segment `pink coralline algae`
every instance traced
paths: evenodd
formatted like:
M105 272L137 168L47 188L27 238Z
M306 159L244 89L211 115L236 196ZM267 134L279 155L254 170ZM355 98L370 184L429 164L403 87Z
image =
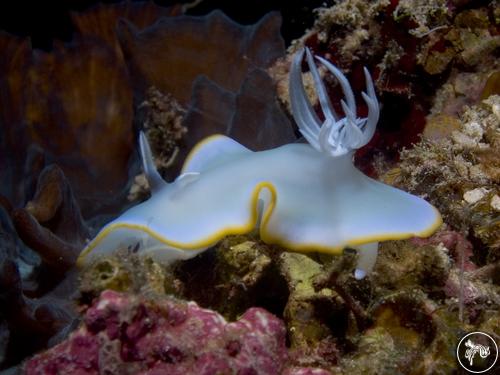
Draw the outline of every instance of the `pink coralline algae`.
M316 368L300 368L292 367L285 370L282 375L331 375L333 374L329 371L324 369Z
M170 298L150 299L106 290L85 313L82 326L65 341L49 350L32 358L25 364L24 373L29 375L42 374L138 374L145 375L168 374L172 375L189 374L281 374L288 356L285 343L285 327L281 320L261 308L250 308L237 321L229 323L219 313L199 307L195 302L185 302Z

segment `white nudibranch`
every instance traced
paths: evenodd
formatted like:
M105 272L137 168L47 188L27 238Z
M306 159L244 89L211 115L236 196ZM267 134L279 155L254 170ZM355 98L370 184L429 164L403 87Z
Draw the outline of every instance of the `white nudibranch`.
M367 118L357 117L354 95L346 78L336 67L324 59L316 57L338 80L345 96L341 103L345 117L336 114L331 104L311 53L306 49L306 57L325 119L322 124L309 102L302 82L301 63L305 51L296 54L291 68L289 88L293 115L301 132L309 144L290 144L264 151L253 152L235 141L223 135L211 136L201 142L193 149L185 162L181 175L171 183L165 182L155 168L145 135L140 133L140 146L144 171L150 184L152 195L150 199L130 209L104 227L82 252L78 260L79 265L86 264L97 257L124 247L138 248L139 252L167 262L194 257L228 235L247 233L257 229L263 242L280 245L294 251L315 251L340 255L345 247L356 248L360 254L354 277L359 279L370 273L376 261L379 241L429 236L441 225L441 216L434 207L422 199L367 177L353 165L353 152L370 141L379 117L379 107L370 73L365 69L366 91L362 96L368 108Z

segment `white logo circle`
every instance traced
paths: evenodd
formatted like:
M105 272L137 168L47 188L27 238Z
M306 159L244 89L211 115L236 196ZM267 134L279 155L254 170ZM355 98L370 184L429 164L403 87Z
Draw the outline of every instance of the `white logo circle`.
M489 335L483 332L476 331L469 333L462 338L457 346L456 353L458 361L462 367L468 372L478 374L487 372L495 366L498 358L498 347L494 339Z

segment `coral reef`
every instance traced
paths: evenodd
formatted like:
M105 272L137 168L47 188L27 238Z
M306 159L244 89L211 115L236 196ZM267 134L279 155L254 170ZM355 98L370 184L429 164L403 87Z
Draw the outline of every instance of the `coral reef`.
M125 2L121 4L103 5L71 16L76 29L73 41L68 44L55 42L52 52L33 51L29 40L2 33L0 39L2 50L0 69L2 95L0 99L0 151L0 167L2 178L0 203L6 212L5 217L16 226L8 234L23 239L22 251L13 251L13 243L6 242L8 261L0 274L15 292L6 294L4 306L33 313L22 306L34 304L30 297L53 302L54 310L46 314L45 326L52 327L43 334L33 333L41 338L19 350L19 346L32 325L26 324L26 330L19 330L10 317L0 316L2 344L0 368L14 365L25 356L43 347L72 320L74 312L64 307L61 314L55 313L60 300L69 302L76 284L71 268L82 245L93 231L126 206L127 181L136 174L134 129L147 128L161 165L177 154L172 171L179 167L187 150L205 134L232 132L259 142L275 144L295 138L290 123L275 100L273 82L263 69L284 52L283 41L279 33L280 18L276 14L253 26L239 26L220 13L198 17L182 17L159 39L174 40L172 33L184 40L195 39L206 47L211 63L207 64L207 56L197 55L202 69L195 72L184 70L189 77L183 80L189 112L186 116L171 92L154 90L157 80L143 81L142 91L136 91L138 79L131 69L137 56L130 53L116 32L116 22L122 18L121 37L130 29L160 30L147 28L160 18L181 16L183 7L162 8L151 2L137 3ZM230 47L233 52L244 49L255 58L249 60L237 51L231 63L235 70L244 65L230 91L219 80L229 79L226 58L216 46L205 41L212 33L193 35L189 26L193 21L202 28L221 27L218 42ZM161 66L179 66L182 54L168 54L158 60L156 54L146 65L156 62L160 77L167 76ZM228 98L227 107L223 108L218 100L210 102L207 87ZM165 276L167 281L152 281L152 289L160 291L158 284L167 285L165 292L171 290L168 276L158 270L158 280ZM95 291L114 285L115 275L111 273ZM199 75L212 67L216 73L209 82ZM144 185L130 199L140 199L146 190ZM186 128L194 133L187 143L184 136ZM281 132L273 126L278 121L283 124ZM140 273L135 273L133 280L141 282ZM190 105L192 80L195 86ZM134 282L124 285L135 290ZM103 270L114 268L102 264ZM160 24L173 23L165 19ZM95 295L86 291L87 298Z
M364 86L362 67L367 67L372 73L382 109L378 129L371 143L357 153L358 163L368 174L377 175L374 159L380 154L389 165L397 163L400 148L409 147L419 141L419 136L425 126L427 113L440 114L458 114L465 105L476 104L485 91L493 90L498 63L497 53L499 44L498 19L494 17L495 2L477 3L467 1L456 4L440 0L425 2L419 0L397 1L384 0L369 2L358 0L342 0L329 7L318 8L315 26L290 47L286 58L279 60L271 70L273 78L278 82L278 94L285 104L288 100L288 71L293 53L303 46L307 46L317 55L323 56L341 68L353 85L354 92ZM338 101L341 90L332 84L329 93L334 103ZM486 89L487 80L491 81Z
M160 173L166 168L173 163L171 160L178 152L179 148L177 144L183 137L188 130L182 123L183 118L185 111L170 94L164 95L152 86L146 93L146 100L138 108L144 110L144 118L141 122L143 123L144 130L150 141L150 145L157 158L156 163Z
M153 293L148 297L108 291L103 292L85 312L82 324L65 341L45 352L37 355L24 364L22 374L41 374L63 372L94 374L103 373L138 374L207 374L232 373L247 374L330 375L329 371L320 368L293 366L288 362L288 353L285 343L285 328L282 321L262 308L249 308L235 322L229 322L216 312L199 307L195 302L187 302Z
M116 55L123 60L123 53L121 49L116 31L117 22L121 19L126 20L138 28L141 29L154 24L159 18L164 17L178 16L183 12L180 6L163 7L156 5L153 1L136 2L126 1L124 2L104 5L100 3L93 7L83 12L75 12L71 14L71 19L77 32L77 38L85 37L100 40L113 48Z
M397 292L379 301L372 310L372 315L375 320L373 326L364 332L357 342L357 350L351 354L342 358L342 368L347 373L383 374L398 373L410 374L429 373L448 373L456 368L454 355L448 354L453 351L442 352L442 340L437 342L437 318L432 315L434 306L431 302L426 299L425 294L417 292ZM439 334L449 336L448 328L445 324ZM454 348L454 336L443 347ZM439 356L435 361L434 356Z
M296 140L292 125L280 105L276 97L275 84L269 75L261 68L251 70L238 91L232 92L224 89L214 82L201 75L194 81L191 105L186 116L185 124L190 130L190 134L194 136L194 140L189 142L193 147L197 141L210 134L219 133L225 134L237 140L246 146L254 150L263 150L289 143Z
M20 173L30 161L26 151L36 145L45 158L58 164L72 183L78 201L85 216L92 216L110 208L120 200L123 186L127 179L127 167L133 147L132 121L133 113L132 93L126 68L113 47L94 35L77 34L72 45L57 44L51 53L31 50L29 41L2 34L2 38L6 46L5 53L2 57L2 73L10 77L2 82L5 91L13 94L2 98L2 119L0 126L5 137L1 148L14 158L4 169L10 173L10 186L26 184L25 180L32 177L30 173ZM16 205L24 204L31 194L23 195L18 192L2 191ZM90 22L91 14L84 17Z
M36 249L44 261L52 267L62 269L66 269L74 265L79 252L78 247L66 242L53 234L50 230L41 226L31 214L24 209L17 209L13 211L12 218L15 224L17 232L24 243L32 248Z
M120 191L127 178L126 169L133 142L131 127L133 114L132 93L127 81L127 72L107 46L88 41L81 41L78 45L71 47L59 47L49 54L37 54L28 74L31 80L27 86L27 100L25 112L26 130L31 141L43 148L49 158L56 161L73 183L77 196L95 201L104 186L113 191ZM87 201L82 206L86 211L91 203ZM101 188L97 188L96 181L100 182ZM79 72L76 76L75 69Z
M162 94L175 99L171 105L174 110L176 100L189 111L177 129L188 128L191 133L179 150L176 162L168 173L176 174L188 150L203 137L215 133L231 133L249 143L279 145L295 139L290 122L275 100L273 82L264 70L284 52L283 40L279 34L280 18L277 14L269 15L255 25L245 26L238 25L218 11L202 17L181 15L181 7L163 8L148 2L139 4L127 3L102 6L72 16L77 31L71 44L56 43L52 52L32 51L28 41L5 34L0 37L3 52L0 69L9 79L2 82L4 92L10 94L2 97L0 127L3 137L0 146L9 157L3 170L11 183L2 186L2 193L16 205L24 204L31 194L23 195L9 187L29 183L30 173L21 173L29 161L26 151L36 143L43 157L58 164L73 185L76 197L85 218L117 213L126 202L129 163L135 159L133 123L142 129L141 103L153 100L147 90L155 86ZM121 19L118 34L115 27L117 19ZM192 61L188 70L184 65L185 61ZM195 49L195 59L187 58Z
M431 39L432 42L427 44L420 52L418 58L424 69L431 74L435 74L442 73L451 63L462 64L468 67L485 66L491 67L497 65L493 53L500 45L500 36L497 31L491 28L495 21L490 17L488 7L469 9L464 10L455 14L453 18L453 22L441 22L440 29ZM448 9L442 11L451 13ZM436 26L433 30L437 30Z
M186 16L181 5L165 9L151 2L102 5L71 16L76 30L71 44L55 43L52 52L33 51L28 40L0 32L0 172L0 370L8 369L39 351L18 369L27 374L66 372L97 373L265 373L293 375L374 374L446 374L456 372L455 348L464 333L479 329L500 338L499 140L499 1L342 0L333 2L307 1L305 14L292 21L301 25L313 6L324 6L315 12L315 25L285 52L279 15L272 13L254 25L240 26L219 12L201 16ZM288 77L291 55L304 46L339 66L359 93L364 87L363 66L371 70L382 109L380 124L372 142L356 153L356 163L365 171L389 183L427 199L442 211L446 224L431 238L383 242L373 274L360 282L351 277L357 255L347 249L342 257L295 253L262 243L254 235L229 237L199 257L167 267L125 248L77 273L72 267L81 246L102 224L127 206L127 191L131 200L143 200L148 188L138 171L134 134L144 127L152 145L156 161L166 179L176 175L187 151L203 136L223 132L256 151L296 141L288 105ZM320 69L333 103L339 102L341 89ZM312 102L316 100L309 73L303 77ZM360 117L367 115L362 100L357 99Z
M12 208L6 198L0 209L2 225L0 231L2 246L0 253L0 287L1 291L0 328L3 351L0 369L14 364L25 356L63 338L76 318L72 298L75 292L76 276L71 270L80 251L80 247L88 235L88 229L84 223L70 186L62 171L56 165L49 165L42 170L37 181L35 197L26 204L26 208Z
M155 164L158 171L162 176L166 176L169 168L177 162L179 151L184 137L187 132L187 128L183 125L185 111L175 99L169 94L162 94L159 90L154 87L150 87L146 92L145 100L138 107L136 117L134 121L139 127L143 127L154 156ZM146 198L149 188L145 175L142 173L134 177L134 182L129 191L128 200L132 201Z
M182 162L194 145L207 136L217 133L229 135L248 147L259 150L278 146L296 139L288 117L282 111L276 98L274 83L265 70L279 57L285 53L284 44L279 32L281 20L277 14L269 14L253 25L244 26L236 24L220 12L215 11L203 17L182 16L166 18L149 27L140 30L125 22L119 24L118 35L138 102L148 101L146 91L153 86L162 93L171 95L187 111L181 124L190 132L176 156L176 162L165 171L165 177L172 179L177 176Z
M171 294L186 300L194 300L203 307L214 309L230 320L234 320L247 309L253 306L260 306L277 314L281 312L288 296L286 284L281 278L276 279L277 269L273 260L282 251L263 243L251 236L230 236L223 240L213 249L195 258L168 266L163 265L149 258L140 256L131 249L120 249L115 255L98 260L82 271L80 289L84 300L89 301L96 297L104 290L108 289L131 292L141 294L153 291L162 294ZM206 273L206 269L214 270Z
M273 260L280 253L280 249L265 244L253 236L230 236L219 243L213 250L187 261L174 266L174 275L176 280L182 284L182 297L191 300L195 300L203 306L217 310L227 318L231 320L242 314L245 310L253 306L260 306L276 314L281 314L288 295L285 282L280 278L276 278L278 271ZM201 285L213 285L209 290ZM210 268L213 272L205 272L206 267Z
M322 319L322 314L328 310L328 319L337 320L339 326L343 324L347 315L347 311L337 299L336 293L328 288L322 288L316 292L314 281L324 273L324 267L305 255L283 252L278 261L281 273L287 282L290 294L283 312L284 318L287 323L288 336L290 341L291 354L291 362L298 366L315 366L328 368L337 363L340 352L336 341L333 337L327 321Z
M45 265L49 267L55 274L62 275L75 264L76 259L84 242L88 239L89 230L84 222L70 185L64 174L57 165L49 165L41 171L38 179L35 193L33 199L27 202L25 208L15 208L11 210L10 214L19 238L39 255Z
M262 309L254 308L247 310L236 322L228 323L217 313L201 308L194 302L187 303L170 298L152 299L105 291L85 313L83 325L64 342L44 353L36 356L26 363L24 374L43 374L49 372L84 372L88 374L110 373L131 374L207 374L224 373L279 374L283 368L287 357L284 326L280 320Z
M203 75L226 90L237 92L249 71L257 67L267 67L284 52L283 41L279 33L280 19L275 15L269 15L255 25L245 26L238 25L220 12L216 11L204 17L181 16L166 18L143 30L139 30L129 23L120 22L118 33L121 46L131 73L134 89L138 92L145 92L151 85L163 92L171 93L181 105L186 106L191 98L191 85L197 76ZM207 63L207 61L218 61L221 55L225 61L240 61L238 64ZM173 33L177 34L176 38L168 37ZM245 55L245 59L240 59L240 55Z
M45 294L46 284L51 282L49 278L40 282L36 278L40 272L41 260L35 253L24 245L19 239L9 215L4 209L0 207L0 340L0 369L10 366L21 360L27 355L43 348L49 343L62 337L74 319L71 303L67 298L69 294L63 289L67 288L67 283L62 283L58 289L49 294ZM60 282L59 276L56 282Z
M182 285L181 281L177 280L171 271L167 268L149 258L140 257L132 251L124 249L120 249L115 255L98 260L82 271L80 278L80 291L82 295L82 300L91 301L96 298L105 290L110 290L133 293L140 295L146 295L154 293L159 295L172 294L182 296Z
M498 226L498 210L495 205L499 195L500 141L499 137L500 111L500 96L493 95L480 104L466 109L460 119L456 130L451 131L451 136L437 140L423 140L412 149L403 151L395 183L403 188L424 196L438 208L443 215L446 223L472 236L486 247L485 251L476 251L475 255L480 263L498 261L500 240ZM427 127L433 127L434 123L430 122Z
M36 191L32 200L28 201L25 208L36 220L62 239L75 245L81 245L86 241L89 236L88 229L82 218L79 207L76 201L71 187L66 177L62 171L58 166L53 164L46 167L42 170L38 178Z
M269 246L250 236L233 236L227 238L211 251L167 269L149 260L141 260L133 254L104 259L89 269L89 274L84 277L84 292L94 296L107 287L141 294L172 293L180 298L196 301L203 306L222 312L226 318L235 319L252 306L261 306L283 317L289 342L288 357L285 373L303 373L309 371L323 371L333 373L358 373L379 374L397 372L407 374L430 373L447 373L455 369L455 359L452 354L461 335L474 328L483 327L489 332L495 332L494 317L500 306L500 284L495 279L495 268L490 265L479 267L474 263L473 246L462 234L444 229L427 239L413 239L402 241L388 241L381 244L378 261L371 277L361 281L355 280L351 274L355 265L355 253L349 252L340 257L309 255L287 252L283 249ZM129 263L126 277L119 277L117 265L128 256L135 260Z

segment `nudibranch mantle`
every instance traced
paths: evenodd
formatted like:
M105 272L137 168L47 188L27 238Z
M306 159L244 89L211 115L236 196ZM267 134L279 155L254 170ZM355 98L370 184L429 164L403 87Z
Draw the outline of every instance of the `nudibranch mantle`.
M356 119L354 103L342 73L335 71L346 95L347 104L343 102L346 117L339 119L328 102L311 56L307 50L308 60L326 119L321 128L305 96L299 68L302 52L295 59L290 76L290 88L293 112L299 127L309 144L290 144L266 151L254 152L226 136L216 135L209 137L196 146L186 160L181 175L172 183L165 183L156 171L145 135L141 132L140 141L143 166L153 192L150 199L130 209L104 227L82 252L78 260L78 264L84 264L99 255L110 253L123 246L139 247L139 251L166 262L190 258L215 244L227 235L248 233L257 228L262 241L298 251L316 251L340 255L345 247L353 247L361 250L356 277L361 278L371 271L376 258L378 241L430 236L442 222L439 212L425 200L379 182L364 175L353 165L352 151L369 141L378 118L378 105L369 75L366 71L368 94L363 95L371 112L366 119Z

